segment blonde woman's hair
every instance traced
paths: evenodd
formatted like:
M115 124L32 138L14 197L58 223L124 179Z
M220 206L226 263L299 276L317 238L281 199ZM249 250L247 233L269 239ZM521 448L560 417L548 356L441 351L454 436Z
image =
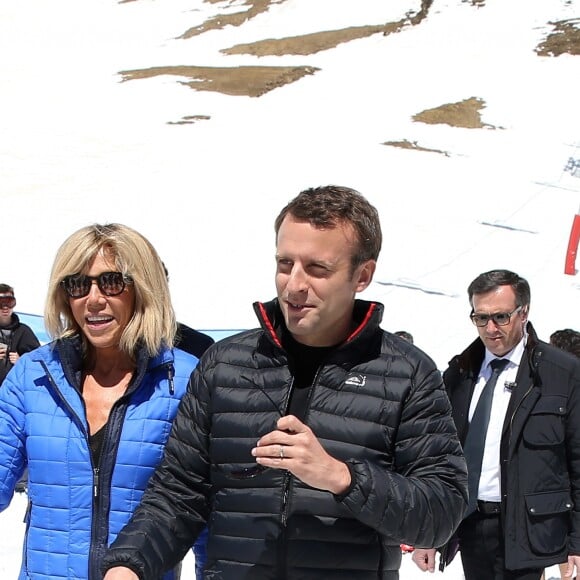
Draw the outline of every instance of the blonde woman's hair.
M158 353L163 344L172 346L177 326L172 304L164 265L152 244L142 235L125 225L113 223L102 225L96 224L85 227L72 234L61 246L57 252L51 273L45 308L45 322L46 330L52 338L63 338L76 334L81 334L86 353L88 348L88 343L72 314L68 298L61 283L66 276L86 272L99 252L114 265L118 271L132 278L135 295L134 312L121 337L119 348L131 356L135 354L138 344L144 344L150 357Z

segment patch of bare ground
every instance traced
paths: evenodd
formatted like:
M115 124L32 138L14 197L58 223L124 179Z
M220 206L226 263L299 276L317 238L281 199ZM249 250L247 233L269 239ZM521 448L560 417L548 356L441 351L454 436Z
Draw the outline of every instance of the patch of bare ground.
M485 101L476 97L472 97L459 102L445 104L435 108L425 110L411 117L415 121L430 124L446 124L454 127L465 128L487 128L496 129L497 127L482 122L480 112L485 106Z
M535 52L540 56L559 56L563 54L580 55L580 19L576 18L548 23L553 27L553 31L548 35L545 40L536 47Z
M424 147L419 145L417 141L410 141L406 139L399 141L388 141L383 143L383 145L395 147L403 149L413 150L441 154L447 157L451 157L450 156L449 152L441 150Z
M270 66L210 67L182 65L174 66L153 67L148 69L121 71L123 81L166 75L171 75L189 78L184 84L196 90L213 91L236 96L240 95L258 97L274 89L296 81L306 75L313 74L320 69L309 66L298 66L276 67ZM239 45L221 51L227 54L249 53L257 56L274 55L307 55L335 47L339 44L379 33L386 35L400 31L403 27L418 25L427 15L434 0L422 0L419 11L410 11L399 21L382 25L374 25L355 27L333 31L326 31L283 39L262 40L246 45ZM183 34L181 38L189 38L211 30L222 28L228 25L239 26L255 16L268 10L271 5L283 3L288 0L246 0L243 4L249 7L246 11L225 15L218 15ZM204 0L210 3L224 3L220 0Z
M219 30L229 26L239 27L249 20L264 12L268 11L270 5L281 4L287 0L247 0L242 4L249 7L247 10L228 14L223 14L217 15L207 20L200 25L189 29L178 38L187 39L199 35L212 30ZM211 4L218 3L222 0L204 0ZM230 4L233 4L233 0L230 0Z
M267 39L245 44L239 44L229 48L223 49L219 52L227 55L242 54L247 54L260 57L265 56L308 55L333 48L343 43L363 38L383 32L388 28L392 28L389 32L397 32L403 25L372 25L346 28L346 29L318 32L299 36L276 39Z
M408 13L402 20L385 24L350 27L343 29L324 31L291 37L276 39L266 39L250 43L240 44L221 50L223 54L231 55L236 54L248 54L259 57L264 56L307 55L334 48L340 44L368 37L372 35L381 33L386 36L401 31L404 27L418 25L427 15L433 0L422 0L420 11Z
M286 67L262 66L216 67L185 66L175 66L153 67L144 69L121 71L122 81L151 78L164 75L171 75L191 79L182 83L193 89L201 91L212 91L235 96L243 96L258 97L277 88L296 81L307 75L313 74L320 69L307 66L290 66Z

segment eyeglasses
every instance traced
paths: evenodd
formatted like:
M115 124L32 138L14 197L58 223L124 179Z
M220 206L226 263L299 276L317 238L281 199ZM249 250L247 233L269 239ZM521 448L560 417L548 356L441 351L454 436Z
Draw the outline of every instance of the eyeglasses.
M0 299L0 309L9 309L14 308L15 304L16 306L16 301L15 297L11 296L1 296Z
M500 312L492 314L480 314L472 312L470 315L472 322L478 327L486 327L488 323L491 319L497 326L505 326L509 324L511 319L511 316L521 310L522 306L518 306L517 308L510 312Z
M108 297L116 296L122 293L127 284L131 284L133 281L131 277L120 272L104 272L95 277L82 274L76 274L67 276L60 282L63 288L69 297L74 298L81 298L87 296L90 292L93 281L95 281L101 293Z

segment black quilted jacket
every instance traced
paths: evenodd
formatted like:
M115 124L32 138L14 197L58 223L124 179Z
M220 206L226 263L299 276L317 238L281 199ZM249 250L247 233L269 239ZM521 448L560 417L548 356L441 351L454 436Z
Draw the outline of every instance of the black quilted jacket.
M153 580L182 557L207 521L209 526L208 560L204 578L227 580L397 579L400 562L400 543L428 547L445 543L461 520L466 504L466 468L439 372L432 361L417 348L379 328L383 309L381 304L357 301L355 312L361 324L351 337L331 354L319 370L310 398L306 421L328 452L349 464L354 484L342 497L311 488L282 470L270 470L252 479L232 479L231 469L254 465L250 452L259 437L273 429L287 402L292 383L286 355L278 340L282 316L276 302L254 305L263 327L226 339L209 349L195 372L195 378L178 412L163 460L133 520L118 537L106 560L106 567L123 564L135 570L142 579Z
M528 323L528 341L521 361L504 424L500 455L504 544L506 568L510 570L545 567L565 561L569 553L580 556L580 360L570 354L538 340L532 325ZM474 388L485 353L485 348L480 339L476 339L465 351L451 360L444 376L445 381L453 407L453 416L462 439L466 436L468 424L468 412Z

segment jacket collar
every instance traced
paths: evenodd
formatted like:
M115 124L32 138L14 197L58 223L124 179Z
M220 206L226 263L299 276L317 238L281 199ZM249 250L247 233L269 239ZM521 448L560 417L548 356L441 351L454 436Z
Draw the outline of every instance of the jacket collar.
M355 330L351 334L344 343L336 349L343 349L346 345L355 345L374 335L379 327L384 311L384 306L378 302L371 302L363 300L355 300L353 311L353 320L356 326ZM283 330L286 329L284 318L277 299L266 302L255 302L253 306L261 326L265 333L271 343L275 344L278 348L282 348L281 338Z
M456 366L461 375L478 376L485 356L485 347L479 336L460 354L449 361L449 366ZM529 320L526 327L528 336L522 360L526 357L531 360L531 355L540 342L536 332Z
M56 340L51 346L56 352L61 364L65 376L71 385L79 392L81 392L83 361L82 342L79 335ZM146 372L149 370L162 365L172 364L174 359L172 350L167 348L162 348L160 352L153 357L148 357L145 347L141 344L137 349L135 354L136 370L127 393L129 393L138 388Z

